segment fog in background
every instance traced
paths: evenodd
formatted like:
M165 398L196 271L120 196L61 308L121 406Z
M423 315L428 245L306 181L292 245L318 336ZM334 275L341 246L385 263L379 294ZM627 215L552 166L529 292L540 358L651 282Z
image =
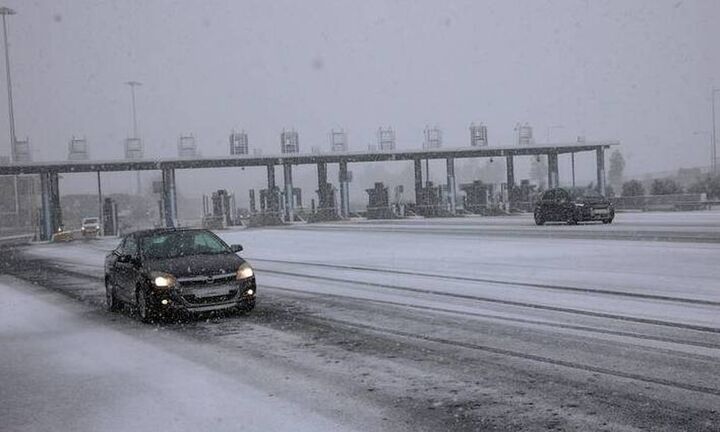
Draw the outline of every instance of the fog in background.
M328 150L330 128L346 128L351 150L364 150L375 141L377 126L392 126L397 132L397 148L420 148L426 124L443 129L445 147L468 146L470 122L485 122L491 145L512 145L517 121L532 124L537 142L544 142L551 125L551 141L573 141L578 137L620 140L629 175L709 164L709 138L693 132L711 130L710 88L720 85L717 72L720 67L720 1L575 1L88 1L70 0L30 1L4 0L17 14L8 18L18 138L30 137L35 161L65 160L70 136L87 136L92 159L117 159L123 157L122 142L132 131L129 79L144 83L137 90L138 127L149 157L175 157L178 135L193 133L203 156L228 155L228 135L233 128L248 131L251 149L260 147L265 155L279 153L279 134L284 127L298 129L302 152L309 153L312 146ZM248 188L264 185L264 168L178 172L180 193L194 196L226 186L245 198ZM93 174L63 176L64 191L94 192ZM106 174L108 191L129 191L134 183L130 174ZM357 196L375 180L359 165L350 165L355 174L352 194ZM314 167L295 169L307 203L314 188ZM594 154L578 157L578 177L589 182L594 178ZM8 130L5 86L0 89L0 131ZM385 164L384 170L411 172L411 164ZM439 182L445 177L441 162L431 165L431 173ZM561 181L569 179L568 161L561 157ZM9 155L9 137L2 133L0 153ZM331 181L337 182L337 167L331 167Z

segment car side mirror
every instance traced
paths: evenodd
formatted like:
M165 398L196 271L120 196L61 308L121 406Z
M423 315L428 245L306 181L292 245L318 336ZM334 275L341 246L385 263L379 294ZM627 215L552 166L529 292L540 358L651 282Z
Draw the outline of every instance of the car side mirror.
M230 246L230 247L233 253L235 253L243 251L243 246L239 244L234 244Z

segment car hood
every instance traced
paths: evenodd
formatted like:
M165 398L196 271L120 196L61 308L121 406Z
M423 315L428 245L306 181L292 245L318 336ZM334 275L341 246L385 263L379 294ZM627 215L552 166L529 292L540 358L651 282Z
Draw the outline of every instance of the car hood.
M245 261L234 253L228 253L226 254L219 254L197 255L171 258L148 260L144 263L148 272L156 271L168 273L178 278L196 276L203 276L224 274L237 272L238 267Z

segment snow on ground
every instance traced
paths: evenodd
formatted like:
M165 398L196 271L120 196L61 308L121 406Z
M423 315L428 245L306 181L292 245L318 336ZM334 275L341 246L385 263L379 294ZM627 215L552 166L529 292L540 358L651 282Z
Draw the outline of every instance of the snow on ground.
M357 230L358 224L345 224L353 229L339 231L320 224L306 230L304 226L217 232L229 243L241 243L246 250L242 253L258 270L260 289L263 283L281 287L306 286L303 280L276 272L340 278L352 281L407 287L514 302L529 302L535 304L706 326L720 327L717 305L707 305L702 302L720 303L720 266L716 265L720 250L720 243L704 243L552 238L421 235L425 228L418 224L409 230L375 232L371 229ZM103 255L117 244L117 238L94 241L39 245L30 249L33 254L52 258L102 276ZM309 284L312 291L385 299L398 294L383 286L318 283ZM651 216L674 228L666 228L667 233L699 219L706 232L715 230L711 220L720 213L675 213ZM468 227L481 223L474 219L438 219L425 222L435 226L449 224ZM572 289L589 289L631 294L626 296L577 292ZM691 302L676 302L637 296L687 298ZM493 224L505 220L510 227L517 223L515 218L499 218ZM474 280L452 280L442 276L462 277ZM367 271L362 268L389 270L389 272ZM630 214L637 218L648 218L646 214ZM594 229L608 228L608 225L593 225ZM410 299L417 296L399 293ZM488 305L474 305L481 309ZM573 230L578 227L561 227Z
M477 277L502 277L510 280L552 284L568 284L590 288L612 289L670 295L674 294L720 300L720 290L716 283L720 275L720 267L714 265L720 250L720 245L655 242L581 240L566 239L516 238L507 239L464 237L419 236L412 233L340 232L321 232L285 229L270 230L250 230L231 233L219 232L228 243L242 243L246 250L241 255L250 258L285 260L374 267L397 270L419 271L431 274Z
M221 234L229 243L242 243L246 249L245 256L261 270L270 267L261 259L293 261L388 269L523 283L542 284L704 300L720 302L720 266L716 265L720 245L653 242L552 239L507 239L463 237L420 236L409 233L338 232L314 232L286 230L254 230ZM333 275L355 280L406 286L415 288L564 307L716 327L720 327L717 307L602 295L591 295L488 282L447 280L400 274L354 271L346 269L300 268L294 266L285 270L328 276ZM368 297L369 287L360 286L356 289ZM273 263L271 268L283 270L283 263Z
M206 366L219 360L215 359L200 363L187 359L165 348L169 345L189 343L138 325L130 335L102 320L92 320L92 308L51 292L44 292L8 277L3 277L0 283L0 430L36 432L61 430L76 431L236 431L287 431L350 430L348 426L310 412L304 407L284 401L245 382L244 375L258 371L244 368L241 360L235 374L222 373ZM209 350L204 356L211 359L217 356L217 350ZM202 356L202 346L197 346L196 354Z
M473 410L477 425L499 425L501 430L519 420L526 430L562 429L571 430L715 430L718 379L712 367L720 356L718 333L720 326L720 270L716 264L720 243L609 240L601 234L613 227L592 225L600 235L578 239L565 236L588 227L538 227L550 235L483 236L484 220L470 218L372 223L340 223L217 232L229 243L241 243L259 278L259 307L246 317L227 317L165 328L170 334L109 314L94 312L79 303L67 324L47 322L35 333L17 326L0 335L0 342L12 341L14 354L0 353L0 379L12 375L4 363L18 364L17 355L34 359L19 366L41 371L47 365L42 357L52 354L57 337L81 354L63 354L118 388L126 400L129 386L148 386L151 393L172 386L171 400L188 389L163 370L158 390L149 382L155 362L138 367L140 378L118 379L101 374L76 356L98 357L130 375L140 355L201 376L199 399L208 400L218 385L219 405L225 407L234 387L249 386L255 394L269 396L247 380L263 369L247 364L249 352L257 352L264 367L274 362L282 365L269 380L282 389L297 381L293 395L306 395L313 413L307 428L339 430L330 418L338 411L361 430L380 430L371 421L383 407L400 407L408 423L399 422L398 411L386 414L396 430L401 423L414 428L440 412L438 403ZM69 270L56 284L37 278L42 283L98 306L103 299L103 256L117 244L117 238L61 244L35 244L23 251L53 262L36 261L49 269L58 264ZM671 234L690 228L701 234L717 232L714 222L676 213L663 216L659 231ZM182 335L192 339L188 349L197 357L177 356L166 342ZM528 217L488 219L491 224L534 230ZM167 412L181 417L177 424L195 426L213 415L196 417L173 405ZM284 393L277 410L292 419L300 399ZM16 420L31 412L11 397L12 405L0 413ZM125 413L136 405L122 404L98 391L91 407L117 403ZM73 374L72 391L95 382L62 362ZM222 372L205 365L238 364L248 375ZM92 351L103 344L117 346L109 360ZM25 286L27 290L56 304L70 302ZM17 322L32 329L33 323L0 317L0 329ZM26 397L45 403L48 396L24 390ZM465 233L446 235L442 229L453 224ZM457 419L460 412L448 407L445 418ZM40 344L36 352L23 351L24 344ZM15 385L28 385L19 377L13 377ZM0 302L0 312L14 311ZM126 345L141 354L126 354ZM217 352L231 345L236 351ZM621 228L632 232L633 222ZM314 388L326 396L318 400ZM274 431L275 425L257 424ZM81 343L86 334L90 344Z

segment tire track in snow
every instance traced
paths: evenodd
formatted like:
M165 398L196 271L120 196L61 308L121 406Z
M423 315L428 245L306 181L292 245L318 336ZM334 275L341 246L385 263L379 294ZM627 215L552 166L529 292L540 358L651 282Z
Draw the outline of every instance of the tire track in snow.
M591 294L602 294L615 296L653 300L676 302L720 307L720 302L715 301L649 294L600 289L574 287L550 284L541 284L525 282L463 276L442 275L422 272L376 268L372 267L344 265L309 262L291 261L255 258L247 258L254 262L262 262L309 266L347 270L362 271L424 277L438 279L483 283L489 283L498 285L517 286L532 288L555 290L569 292L575 292Z
M673 381L668 379L649 377L638 374L599 367L527 353L472 343L441 338L371 325L352 322L327 317L311 316L306 319L323 322L337 326L341 326L383 334L407 338L456 347L485 352L547 364L627 379L701 393L714 396L720 396L720 389L695 385Z
M500 304L528 308L568 313L624 321L668 327L678 328L720 334L720 328L652 319L621 315L570 308L546 305L487 297L417 288L394 285L360 281L326 276L312 275L260 268L255 267L256 270L272 274L333 282L366 286L398 291L416 293L444 297Z
M454 310L437 307L391 301L387 300L371 299L347 295L322 293L322 294L313 293L306 290L270 285L263 285L263 289L275 290L312 295L316 295L344 300L361 301L368 303L413 309L432 312L447 314L489 319L554 328L583 331L592 333L633 338L652 341L665 342L681 345L694 346L712 349L720 349L720 344L705 343L667 337L647 335L639 333L610 330L594 327L584 326L518 318L475 312Z
M552 311L581 315L660 326L720 334L720 328L711 327L628 316L552 306L477 296L466 294L451 293L393 285L357 281L346 279L280 271L260 268L255 265L255 269L266 273L311 279L316 279L349 284L371 286L395 290L470 300ZM69 275L104 283L104 277L95 275L76 270L71 270L54 264L54 270ZM709 346L698 344L703 347L715 348L714 344ZM47 260L51 262L66 262L62 260ZM253 261L262 261L258 258ZM686 342L677 342L686 344Z

